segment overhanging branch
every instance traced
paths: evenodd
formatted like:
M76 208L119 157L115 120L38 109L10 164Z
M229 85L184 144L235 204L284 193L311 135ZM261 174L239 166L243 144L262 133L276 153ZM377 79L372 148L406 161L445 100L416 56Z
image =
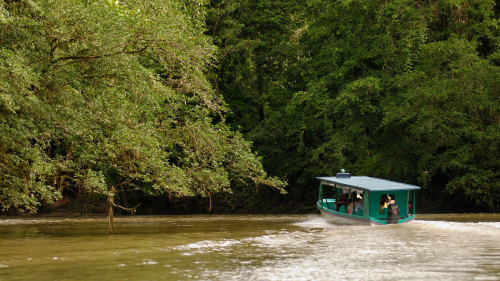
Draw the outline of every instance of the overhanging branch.
M112 53L105 54L99 55L76 56L69 56L58 58L52 61L52 63L56 63L67 60L92 60L101 58L110 57L122 54L133 54L140 53L146 50L149 46L145 46L141 48L136 50L128 51L120 51Z

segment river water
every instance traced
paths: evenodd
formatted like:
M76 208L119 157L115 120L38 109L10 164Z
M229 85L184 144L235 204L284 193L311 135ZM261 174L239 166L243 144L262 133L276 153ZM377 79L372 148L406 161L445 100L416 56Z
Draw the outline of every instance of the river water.
M257 215L116 217L113 234L106 235L107 223L105 218L86 217L80 218L46 218L24 219L0 218L0 280L248 280L500 280L500 214L487 215L419 215L415 222L399 225L375 226L337 226L327 223L318 215Z

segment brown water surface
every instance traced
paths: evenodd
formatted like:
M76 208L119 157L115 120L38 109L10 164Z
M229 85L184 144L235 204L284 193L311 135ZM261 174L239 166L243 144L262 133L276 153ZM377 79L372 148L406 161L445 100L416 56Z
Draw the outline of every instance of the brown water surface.
M120 217L116 219L113 235L106 235L106 218L72 218L0 219L0 280L284 280L500 280L500 214L458 214L454 215L418 215L417 221L408 224L380 226L337 226L326 223L319 215L264 215Z

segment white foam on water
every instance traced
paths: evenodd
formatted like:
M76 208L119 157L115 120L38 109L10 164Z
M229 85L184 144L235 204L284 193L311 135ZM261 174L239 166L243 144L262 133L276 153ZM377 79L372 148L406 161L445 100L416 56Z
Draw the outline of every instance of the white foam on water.
M315 228L323 229L328 228L334 228L338 226L328 222L320 216L312 216L306 220L291 224L293 225L305 228L310 228L308 229Z
M475 222L477 223L469 222L460 222L438 221L415 221L415 223L439 229L446 230L462 232L469 232L483 234L495 234L500 235L500 222Z
M186 251L193 250L199 250L218 251L222 251L226 248L241 243L240 241L232 239L225 239L221 240L215 240L217 241L210 240L206 240L194 243L187 244L174 247L174 250Z
M275 234L266 234L259 236L249 237L240 239L204 240L199 242L182 245L174 247L173 250L184 251L183 255L189 256L201 253L220 252L230 252L235 250L235 247L244 247L275 248L280 250L278 251L283 251L295 245L305 243L311 239L309 234L307 232L299 231L275 231Z
M148 259L145 260L141 263L137 265L155 265L159 264L159 262L154 260Z
M266 235L254 237L246 238L241 241L247 244L251 247L270 248L274 248L283 249L288 246L298 241L293 238L293 234L289 233L279 233L281 234Z

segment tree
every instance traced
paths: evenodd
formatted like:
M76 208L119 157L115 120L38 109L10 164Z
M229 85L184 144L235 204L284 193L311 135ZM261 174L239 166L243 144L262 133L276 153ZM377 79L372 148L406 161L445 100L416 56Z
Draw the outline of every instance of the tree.
M219 88L239 117L235 122L256 145L270 173L290 178L290 195L299 200L312 202L314 195L310 189L316 176L335 173L342 167L356 174L365 174L423 185L423 197L432 198L433 205L424 206L430 210L436 206L465 210L464 204L479 210L497 210L500 203L498 183L498 144L500 137L498 127L499 105L498 96L499 38L497 1L465 1L447 0L425 1L327 1L315 0L302 2L291 10L282 9L286 4L275 2L283 11L284 21L274 20L274 8L265 16L259 5L266 1L248 3L241 1L217 22L221 30L225 19L239 27L214 34L221 47L226 50L217 81ZM264 118L257 118L259 105L264 109ZM250 7L249 12L241 15L236 13ZM259 52L257 46L265 46L265 52Z
M135 190L151 195L168 193L172 196L191 196L198 193L204 196L231 191L231 187L247 179L279 188L284 184L280 180L267 177L251 147L238 133L230 130L220 117L224 115L220 98L214 95L205 75L206 69L213 61L214 47L203 33L204 6L194 1L183 3L174 0L142 1L41 1L36 3L28 1L1 2L0 78L0 113L2 117L0 147L0 167L2 171L0 201L1 208L33 212L42 204L60 198L63 188L79 188L86 192L106 196L109 203L109 218L112 223L114 206L135 212L135 207L125 207L114 202L118 193Z

